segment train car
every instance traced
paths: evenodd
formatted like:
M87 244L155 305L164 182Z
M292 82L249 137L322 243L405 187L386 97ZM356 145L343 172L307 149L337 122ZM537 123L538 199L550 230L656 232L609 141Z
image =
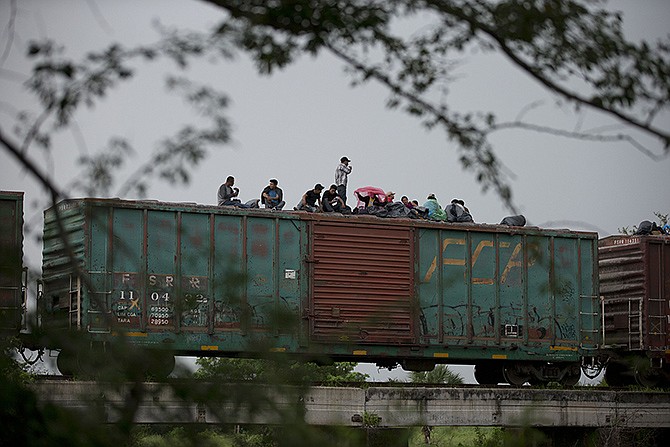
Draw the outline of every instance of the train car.
M579 380L581 362L597 364L601 332L597 263L597 237L595 233L471 224L450 224L418 220L238 209L190 204L110 199L76 199L63 202L45 212L41 322L45 328L81 331L95 345L103 346L122 334L135 345L170 355L219 356L256 356L259 350L285 353L303 359L326 358L338 361L372 362L389 367L399 364L407 370L430 370L437 363L474 364L477 381L487 384L506 380L515 385L553 381L572 384Z
M635 383L645 386L670 385L670 336L667 329L670 323L670 236L629 236L623 235L604 238L599 241L600 292L603 300L603 317L604 343L611 354L605 377L608 384L617 386Z
M16 335L23 326L23 315L25 307L27 272L22 268L23 248L23 192L0 191L0 335Z

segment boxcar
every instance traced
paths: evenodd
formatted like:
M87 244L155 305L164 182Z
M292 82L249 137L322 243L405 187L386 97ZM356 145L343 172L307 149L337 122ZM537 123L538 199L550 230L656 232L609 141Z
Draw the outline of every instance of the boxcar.
M491 384L505 379L514 384L555 380L574 384L580 377L580 360L596 358L601 336L598 289L596 233L485 225L440 223L418 220L236 209L200 205L101 199L68 200L45 212L42 323L50 328L79 329L93 342L106 343L121 333L138 346L184 355L209 356L253 355L258 350L284 352L299 357L368 362L414 370L430 369L437 363L475 364L478 381ZM68 244L64 245L60 233L67 235ZM71 267L73 257L80 271Z
M22 328L22 317L26 296L26 290L25 286L26 274L22 267L23 247L23 192L14 192L0 191L0 334L16 334Z
M668 332L670 317L670 236L610 236L599 241L600 290L603 300L604 338L603 342L613 353L606 371L606 380L611 385L625 385L634 382L646 386L654 386L664 382L670 384L670 336Z

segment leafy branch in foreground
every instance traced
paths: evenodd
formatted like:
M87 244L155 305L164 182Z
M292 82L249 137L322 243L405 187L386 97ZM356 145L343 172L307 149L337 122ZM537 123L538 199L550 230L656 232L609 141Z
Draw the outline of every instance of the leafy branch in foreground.
M670 103L670 46L667 41L631 43L624 38L621 14L599 9L600 2L543 0L524 2L513 1L429 0L362 0L316 1L207 0L229 12L233 20L227 20L225 30L240 28L243 38L237 43L255 59L261 73L269 73L288 64L302 53L331 52L348 66L355 85L375 80L390 90L389 107L401 107L429 127L441 126L449 139L457 144L463 167L474 170L484 190L493 187L509 207L513 209L508 182L488 140L490 133L508 128L530 129L575 138L584 138L602 141L627 141L644 153L656 159L667 156L670 149L670 132L656 124L658 117L667 111ZM501 54L514 66L564 101L572 103L576 110L589 109L608 116L628 130L610 135L604 128L596 132L571 132L519 121L499 123L495 115L485 111L454 111L446 99L455 65L449 63L473 49ZM660 148L660 154L649 149L633 135L634 130L656 140Z
M51 133L70 124L75 110L82 105L91 106L116 86L132 77L136 69L130 61L168 58L181 68L187 67L191 59L206 56L229 59L237 52L245 52L252 58L261 74L270 74L296 61L302 55L329 52L344 63L355 85L376 81L389 91L388 108L401 108L429 128L440 127L457 149L463 167L473 171L483 190L494 189L510 210L514 210L507 172L497 157L489 138L492 133L508 129L519 129L593 141L623 141L655 160L667 157L670 150L670 132L658 123L670 106L670 45L667 40L652 43L628 41L623 34L621 14L601 8L601 3L582 0L485 1L455 0L294 0L290 1L240 0L206 0L225 11L219 24L212 30L203 33L161 28L162 36L156 44L125 48L115 44L76 63L62 57L62 49L48 41L31 44L28 54L36 60L32 77L27 84L40 100L44 110L34 118L18 120L24 154L32 144L49 148ZM556 96L559 102L571 104L578 113L587 109L609 117L616 126L604 126L588 131L563 129L518 119L502 121L489 110L457 110L449 101L449 92L455 85L460 61L472 50L502 55L511 65ZM222 132L199 132L188 126L163 143L163 150L151 159L171 166L165 170L143 167L147 172L168 180L188 181L187 169L177 164L197 164L204 156L203 143L226 143L228 126L222 114L212 121ZM147 184L130 182L121 187L121 192L145 194ZM83 157L89 173L104 167L102 158ZM93 188L100 193L109 192L110 178ZM651 137L652 147L640 140L644 137Z
M208 55L225 59L233 57L229 50L230 44L226 44L219 38L212 40L203 33L179 33L173 30L162 29L162 36L158 43L127 48L114 44L103 50L87 53L80 62L64 57L64 49L51 40L30 42L27 54L34 61L32 75L25 83L27 89L35 95L42 109L38 114L25 111L17 111L13 131L17 139L13 141L5 134L0 142L17 157L22 165L38 169L29 169L45 188L58 200L65 198L64 190L57 187L48 173L35 164L31 155L31 147L41 148L49 155L52 151L52 138L60 131L76 128L75 113L83 107L93 107L114 89L134 76L136 69L131 63L139 61L149 62L161 58L171 59L180 68L186 68L190 57ZM142 178L131 178L122 185L117 194L145 195L150 180L155 177L177 183L187 183L190 179L189 171L205 158L210 147L227 143L230 138L230 126L224 114L228 104L227 96L207 86L200 86L186 78L173 76L167 79L167 88L182 95L188 104L194 107L198 115L210 123L208 127L185 125L171 137L165 137L151 157L136 171ZM85 146L78 161L84 171L69 186L88 195L110 195L117 180L114 174L127 160L129 156L137 153L128 141L115 137L99 152L90 156Z

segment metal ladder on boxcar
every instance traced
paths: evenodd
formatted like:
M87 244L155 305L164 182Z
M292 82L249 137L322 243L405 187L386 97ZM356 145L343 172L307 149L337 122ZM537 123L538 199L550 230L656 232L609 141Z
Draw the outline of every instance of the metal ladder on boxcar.
M642 298L629 298L628 303L628 350L642 350L644 346L642 330L643 326L643 317L642 312L643 306L643 302Z
M599 314L598 310L600 307L599 300L599 296L595 295L580 295L580 299L581 303L579 312L580 320L580 344L583 350L596 351L599 347L600 343L596 343L600 331L599 326ZM594 347L587 347L583 346L585 340L592 340ZM590 322L588 326L584 323Z
M81 327L81 282L79 276L73 281L72 275L70 276L69 287L69 308L68 315L69 313L68 321L70 329L76 328L78 331Z

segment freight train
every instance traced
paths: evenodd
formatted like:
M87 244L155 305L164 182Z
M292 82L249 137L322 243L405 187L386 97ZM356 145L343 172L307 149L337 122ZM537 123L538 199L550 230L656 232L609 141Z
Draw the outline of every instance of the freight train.
M368 362L391 368L399 365L408 370L430 370L438 363L473 364L478 383L543 384L551 381L573 386L584 371L592 377L607 365L607 381L620 386L634 381L646 385L668 384L668 292L670 285L664 270L670 261L669 237L605 238L599 243L597 233L483 224L452 224L415 219L385 219L372 216L242 209L191 204L84 198L63 201L44 212L42 276L37 301L40 330L73 332L86 339L88 349L102 349L120 337L162 359L152 374L168 374L174 363L174 355L236 357L261 355L265 352L308 360ZM25 276L21 272L22 194L2 193L2 279L0 301L4 330L19 330L25 320ZM43 338L42 348L59 351L58 366L64 374L77 373L78 359L89 355Z

